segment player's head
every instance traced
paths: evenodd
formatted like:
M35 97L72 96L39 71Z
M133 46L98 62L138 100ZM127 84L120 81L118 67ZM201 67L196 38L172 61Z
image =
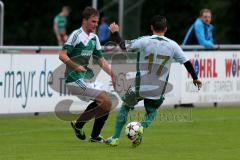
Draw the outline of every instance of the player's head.
M151 30L154 32L161 33L165 33L167 30L167 19L163 16L159 15L155 15L151 20Z
M207 8L200 10L200 19L206 24L210 24L211 22L211 15L212 17L211 10L209 9L205 9Z
M98 26L99 18L99 12L95 9L91 7L86 7L83 12L82 15L82 25L86 31L90 33L90 32L94 32L97 26Z
M70 12L71 12L71 8L68 6L63 6L62 9L62 14L65 16L69 16Z

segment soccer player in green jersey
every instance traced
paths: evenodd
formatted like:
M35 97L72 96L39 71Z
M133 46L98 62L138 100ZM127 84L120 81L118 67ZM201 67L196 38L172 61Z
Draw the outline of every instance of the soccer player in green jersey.
M62 10L57 16L55 16L54 20L54 24L53 26L54 32L56 36L58 43L58 45L62 46L67 39L66 27L68 22L67 18L69 15L71 10L70 7L66 6L64 6L63 5Z
M66 64L65 77L66 85L69 90L72 94L76 95L80 98L88 99L93 101L80 116L76 121L72 121L71 124L77 137L82 140L86 139L83 127L87 121L95 117L95 120L93 128L90 139L91 142L103 142L104 139L100 136L100 133L108 116L111 109L112 103L107 92L103 90L103 86L100 82L92 81L94 74L93 70L89 66L89 61L91 57L95 58L102 69L110 76L112 80L113 86L115 86L115 76L109 65L103 56L100 43L97 35L93 33L98 25L99 19L99 12L95 9L91 7L86 7L82 14L82 27L72 32L59 54L60 60Z
M138 137L133 142L133 146L135 147L141 144L142 138L143 129L148 127L156 116L157 110L164 101L164 95L166 88L168 80L171 63L175 60L185 66L187 70L191 75L193 79L193 84L197 86L199 90L203 83L199 80L191 63L182 50L178 44L174 41L164 36L167 30L167 21L165 17L157 15L152 18L151 23L151 28L153 35L141 37L135 40L131 40L129 44L123 42L118 34L119 28L117 24L113 23L110 26L110 30L116 42L120 44L120 47L128 51L132 49L138 50L137 64L136 65L137 67L136 80L128 89L126 94L122 97L123 103L118 113L116 121L115 130L113 136L108 139L104 142L112 146L117 146L119 143L119 139L121 131L123 127L127 120L128 113L139 101L144 100L144 105L146 112L144 118L138 131ZM158 88L151 90L148 88ZM164 82L159 84L155 82Z

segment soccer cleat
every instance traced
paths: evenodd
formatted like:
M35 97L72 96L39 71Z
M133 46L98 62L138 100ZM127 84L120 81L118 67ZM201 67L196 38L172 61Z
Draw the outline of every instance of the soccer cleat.
M142 141L142 136L138 136L136 140L132 142L132 147L136 147L140 145Z
M89 141L91 142L95 142L104 143L105 141L105 140L102 136L98 135L100 136L93 138L94 137L90 137Z
M85 140L86 138L85 132L84 132L83 128L79 129L80 128L76 128L76 121L71 121L71 125L74 130L76 137L81 140Z
M139 127L137 131L137 135L135 136L137 136L136 141L135 139L132 143L132 146L135 147L139 146L142 142L143 132L143 126L142 126L140 127Z
M119 139L117 138L113 138L111 137L105 140L105 144L112 146L118 146L119 144Z
M143 126L142 126L138 128L137 131L137 135L142 136L143 134Z

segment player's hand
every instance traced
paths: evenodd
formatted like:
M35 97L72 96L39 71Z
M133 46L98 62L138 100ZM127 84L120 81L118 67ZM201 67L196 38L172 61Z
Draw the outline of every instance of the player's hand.
M193 80L193 84L198 87L198 90L200 90L202 86L202 82L201 81L197 79L198 80Z
M83 66L79 65L75 70L78 72L82 72L86 71L86 70Z
M109 29L111 32L111 33L118 32L119 32L119 26L114 22L110 24Z

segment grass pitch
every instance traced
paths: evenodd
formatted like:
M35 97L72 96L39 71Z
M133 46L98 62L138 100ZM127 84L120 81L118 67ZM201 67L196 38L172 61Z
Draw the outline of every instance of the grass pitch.
M18 159L29 160L71 160L75 159L82 160L106 160L110 159L113 160L117 159L122 160L126 159L147 160L236 160L240 160L240 108L225 107L223 108L192 108L166 109L160 110L158 116L149 128L145 130L142 144L136 148L131 148L131 142L125 136L123 131L120 140L120 145L117 147L112 147L102 144L97 144L86 141L81 141L75 138L73 131L68 122L63 121L58 119L53 115L25 116L0 116L0 160L14 160ZM112 134L115 122L116 113L113 112L108 120L102 133L103 137L108 137ZM131 111L130 121L138 120L144 112L138 111ZM85 126L86 135L89 136L92 128L92 121Z

